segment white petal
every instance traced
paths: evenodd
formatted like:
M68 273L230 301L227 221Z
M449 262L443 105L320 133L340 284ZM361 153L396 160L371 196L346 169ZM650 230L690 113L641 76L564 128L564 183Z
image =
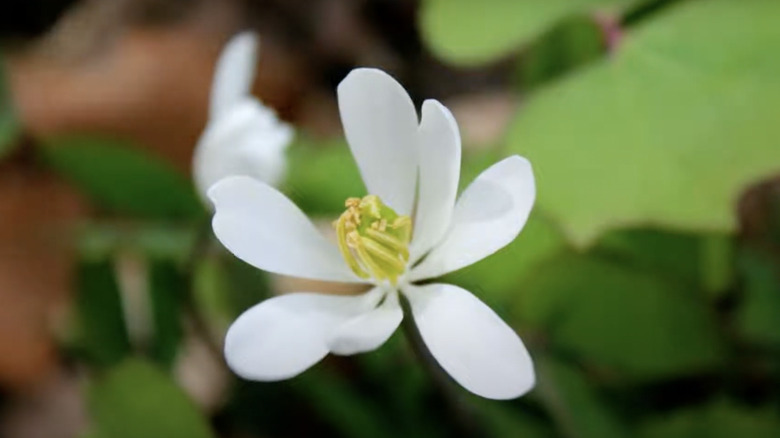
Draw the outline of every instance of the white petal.
M245 98L215 119L209 122L195 149L193 159L193 176L199 193L205 201L207 191L214 183L228 176L239 175L249 176L272 185L278 184L283 176L286 168L285 151L293 137L293 131L289 125L279 122L272 110L265 107L254 98Z
M360 170L368 192L378 196L399 214L411 215L417 177L417 139L418 117L412 101L401 85L384 72L374 69L360 68L352 71L338 86L338 103L346 137Z
M460 171L461 145L459 130L456 121L448 109L436 100L426 100L422 107L422 120L419 131L419 177L417 209L415 213L414 234L410 250L413 262L439 242L448 229L456 198Z
M245 176L234 176L223 179L210 188L208 194L215 206L215 213L212 224L215 235L226 248L239 258L260 269L280 274L312 279L355 282L360 281L347 267L335 245L325 239L297 206L275 189L266 184Z
M416 324L428 349L444 370L456 381L466 389L480 396L493 399L509 399L518 397L529 391L535 384L535 374L531 358L522 342L515 332L485 304L469 292L456 286L444 284L431 284L422 287L408 286L403 290L409 299Z
M328 352L327 339L330 332L344 322L372 308L381 295L373 291L361 296L339 296L308 293L295 293L269 299L249 309L240 316L229 329L225 341L225 355L227 363L235 373L246 379L266 381L282 380L299 374L322 359Z
M380 306L368 312L349 320L336 329L328 343L331 352L340 355L349 355L372 351L385 343L395 331L403 318L403 313L398 301L397 291L391 291Z
M216 118L227 110L242 98L250 94L253 81L254 81L257 62L258 38L255 33L246 31L236 35L225 45L215 67L210 99L210 118Z
M526 159L518 156L511 156L492 166L481 174L477 178L461 195L456 204L450 229L444 238L410 274L410 282L438 276L467 266L492 254L514 240L525 224L529 215L535 199L535 184L531 165Z

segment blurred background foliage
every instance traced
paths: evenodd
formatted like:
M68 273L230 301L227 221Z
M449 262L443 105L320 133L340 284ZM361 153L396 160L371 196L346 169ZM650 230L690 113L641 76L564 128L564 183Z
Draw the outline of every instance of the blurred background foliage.
M480 436L546 438L776 437L780 435L780 115L779 2L766 0L481 0L171 1L121 1L113 8L86 1L11 2L0 15L9 80L0 87L0 197L2 226L0 330L0 437L156 438L333 436L420 437ZM294 380L275 383L243 382L230 375L222 362L221 341L228 324L244 309L273 294L325 286L266 275L231 257L212 240L207 212L188 181L189 156L205 119L211 64L227 36L246 25L258 29L264 40L256 93L300 130L288 154L288 177L282 188L305 211L327 223L341 212L344 198L363 194L359 173L340 134L333 87L355 65L384 67L406 85L417 102L433 96L453 109L464 137L463 184L501 157L517 153L532 160L539 194L533 215L517 240L492 257L448 276L486 301L520 333L536 361L539 385L528 396L509 402L487 401L431 380L398 333L380 350L356 357L331 357ZM145 51L165 69L140 69ZM46 335L30 342L25 323ZM28 353L36 341L46 353ZM156 77L151 85L139 71Z

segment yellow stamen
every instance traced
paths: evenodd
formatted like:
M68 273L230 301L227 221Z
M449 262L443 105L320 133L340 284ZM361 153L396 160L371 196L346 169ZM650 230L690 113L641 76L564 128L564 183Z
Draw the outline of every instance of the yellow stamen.
M394 284L404 272L409 259L408 247L412 231L412 222L408 216L399 215L373 194L362 198L350 198L345 201L346 210L334 224L338 238L338 246L350 269L362 278L374 277L378 281L387 280Z
M347 225L348 217L347 212L344 212L335 224L337 230L338 244L340 250L342 254L350 253L347 241ZM361 278L370 278L370 274L364 271L354 258L345 257L345 259L352 271Z
M379 263L380 261L389 266L392 271L401 272L405 269L405 263L406 261L399 257L399 254L393 252L393 251L379 243L367 237L361 237L362 246L365 248L369 255L373 256L375 261Z
M400 239L386 233L371 228L366 231L366 235L381 244L387 246L390 250L395 251L401 254L401 258L408 260L409 256L408 248L408 244Z

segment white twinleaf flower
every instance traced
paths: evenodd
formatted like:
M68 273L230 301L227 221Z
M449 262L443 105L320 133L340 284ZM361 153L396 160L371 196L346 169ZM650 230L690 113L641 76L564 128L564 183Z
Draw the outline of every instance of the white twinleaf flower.
M294 134L290 126L278 120L273 110L265 106L251 94L251 87L254 80L257 61L258 37L254 32L243 32L232 38L225 46L216 65L210 97L209 121L195 148L193 160L193 175L198 192L205 200L209 187L226 176L241 175L250 176L272 185L278 184L285 173L285 150Z
M328 281L368 283L372 290L358 296L338 296L301 292L271 298L247 310L230 327L224 344L227 363L238 374L247 379L269 381L290 378L306 370L329 353L347 355L374 350L384 343L398 327L404 315L399 305L399 292L407 298L424 342L443 369L468 390L487 398L506 399L521 396L534 385L535 375L531 358L517 334L477 297L458 286L439 283L418 283L473 264L510 243L525 225L535 198L535 182L529 161L518 156L509 157L487 169L456 200L461 154L460 137L456 121L448 110L434 99L423 102L421 123L412 101L400 84L384 72L373 69L354 69L338 87L338 102L347 139L370 196L347 199L345 212L335 223L339 243L330 243L289 199L270 186L247 177L224 178L208 192L216 208L212 226L217 237L234 255L258 268L279 274Z

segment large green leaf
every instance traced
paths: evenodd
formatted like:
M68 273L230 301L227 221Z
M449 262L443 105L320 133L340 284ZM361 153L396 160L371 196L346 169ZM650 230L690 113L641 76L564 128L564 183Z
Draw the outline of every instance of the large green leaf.
M780 30L775 19L780 13L780 2L757 0L742 1L712 0L685 2L668 9L626 37L622 47L612 57L535 94L519 114L508 136L513 150L531 159L538 179L539 207L560 225L577 243L589 243L600 233L613 227L650 224L678 229L730 231L735 227L734 203L745 185L780 171L780 126L777 122L777 109L780 105L780 58L767 55L780 46Z
M114 438L212 438L215 437L206 420L191 401L167 375L151 364L138 360L127 360L115 368L89 387L88 401L97 435Z
M485 62L506 54L533 39L564 18L575 13L589 11L614 11L636 2L636 0L488 0L479 1L466 0L424 0L421 15L421 27L423 35L429 46L440 56L449 61L462 64L472 64Z
M666 280L644 270L591 256L572 255L561 257L538 268L531 280L518 287L517 310L525 322L546 333L557 350L573 354L596 366L612 369L627 378L647 380L684 375L715 368L722 364L724 350L717 333L714 317L701 294L680 283Z
M757 409L744 406L739 406L729 401L719 401L705 407L683 411L670 416L656 419L648 422L641 427L640 432L637 436L641 438L732 438L739 437L762 438L775 438L780 436L780 424L775 409L766 407Z
M193 189L191 182L166 163L124 142L100 138L75 136L55 139L48 142L43 149L46 160L52 167L79 187L90 196L102 207L111 212L147 217L162 218L188 218L200 216L205 212Z

